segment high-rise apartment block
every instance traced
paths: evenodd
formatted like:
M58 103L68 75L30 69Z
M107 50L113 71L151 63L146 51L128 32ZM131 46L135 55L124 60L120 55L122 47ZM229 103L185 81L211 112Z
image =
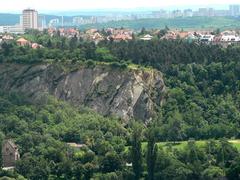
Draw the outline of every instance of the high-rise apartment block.
M32 9L27 9L23 10L21 18L21 24L24 30L25 29L38 29L38 12L36 10Z
M240 5L230 5L229 7L230 15L233 16L239 16L240 14Z

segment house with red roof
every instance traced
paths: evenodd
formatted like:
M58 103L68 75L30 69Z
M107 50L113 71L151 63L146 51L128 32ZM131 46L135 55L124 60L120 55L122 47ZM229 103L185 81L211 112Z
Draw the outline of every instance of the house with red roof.
M19 46L30 46L31 44L31 42L27 40L26 39L21 37L21 38L16 41Z

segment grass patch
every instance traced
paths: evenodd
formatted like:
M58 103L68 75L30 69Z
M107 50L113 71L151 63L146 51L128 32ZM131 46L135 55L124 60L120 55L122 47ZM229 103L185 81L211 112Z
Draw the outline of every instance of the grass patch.
M239 152L240 150L240 140L230 140L229 142L233 144L233 146L237 148Z
M172 146L173 149L177 149L179 150L184 149L187 145L188 141L183 141L179 142L174 142L176 143L170 142L161 142L157 143L158 147L162 147L164 149L169 148L167 147ZM229 140L229 141L233 146L237 148L240 153L240 140ZM199 147L201 147L205 145L207 141L208 140L199 140L201 141L196 141L196 145ZM142 148L145 149L147 148L147 142L143 142L142 144Z

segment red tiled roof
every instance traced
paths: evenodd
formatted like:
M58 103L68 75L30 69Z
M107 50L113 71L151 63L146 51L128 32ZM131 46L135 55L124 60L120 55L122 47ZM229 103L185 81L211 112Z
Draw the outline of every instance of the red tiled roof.
M17 40L17 42L21 42L25 43L29 42L29 41L23 38L21 38Z

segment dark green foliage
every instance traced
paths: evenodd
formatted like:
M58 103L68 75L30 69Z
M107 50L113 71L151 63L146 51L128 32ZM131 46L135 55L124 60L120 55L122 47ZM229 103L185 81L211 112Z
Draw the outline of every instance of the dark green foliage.
M224 175L224 170L219 167L213 166L211 166L209 167L203 171L203 178L207 180L217 179L223 177Z
M110 152L106 153L106 154L102 161L101 168L104 173L114 172L115 171L120 169L122 165L121 158L116 153L112 152Z
M0 115L1 120L0 125L1 136L0 141L5 137L14 139L19 147L21 158L17 163L16 170L13 174L4 172L0 172L3 176L12 177L17 177L21 175L28 179L46 179L51 177L53 179L89 179L93 177L100 179L139 179L145 177L148 179L184 179L188 180L195 179L201 179L222 178L226 173L228 177L237 179L239 172L239 152L229 143L224 139L218 141L210 141L205 145L201 146L197 146L194 140L189 141L187 146L182 149L176 150L169 148L163 149L156 144L159 129L156 126L156 122L147 129L140 124L135 123L126 129L115 119L105 118L90 111L85 109L79 110L52 98L47 98L47 102L38 100L37 104L31 104L23 98L15 93L12 95L1 95L1 100L7 105L4 110ZM85 143L86 147L79 149L70 148L65 142ZM146 148L142 148L142 143L144 139L148 142ZM132 167L125 166L127 162L132 162ZM131 134L130 139L128 135L131 130ZM129 145L129 150L125 149ZM14 97L19 100L13 100Z
M122 169L122 165L124 161L122 155L126 144L125 137L128 131L115 119L105 118L88 110L83 109L81 110L75 109L69 105L58 101L52 98L47 98L47 102L39 101L35 104L30 104L24 100L21 101L21 96L14 93L14 95L1 95L1 103L4 105L0 114L0 130L1 134L0 141L1 143L5 135L5 137L14 139L19 147L21 158L16 167L16 171L20 174L29 179L47 179L51 176L55 179L63 178L70 179L73 177L80 177L84 179L90 179L96 171L101 171L105 173L110 172L118 171ZM88 146L80 150L73 149L66 145L67 142L72 142L85 144ZM13 96L19 98L12 99ZM111 134L109 138L109 133Z
M13 138L18 144L22 159L17 163L16 171L12 174L4 171L0 175L15 178L20 174L29 179L89 179L93 178L100 179L138 179L142 178L167 180L172 179L186 180L224 178L239 179L239 153L225 138L240 138L240 57L240 48L236 46L230 46L224 49L220 46L192 43L179 40L175 41L155 40L147 42L134 40L129 42L103 42L97 45L91 42L83 42L78 40L74 36L71 40L57 35L53 37L33 31L27 34L37 42L43 44L46 48L33 50L28 47L19 47L14 43L3 43L0 52L0 62L32 63L62 61L70 61L72 67L83 62L87 67L92 68L99 62L103 64L108 63L111 68L126 69L129 63L134 63L138 66L153 67L163 72L164 80L167 87L167 92L163 105L156 114L151 125L134 124L123 122L119 119L104 117L83 108L79 109L45 95L39 96L34 104L21 94L15 92L6 94L0 92L0 142L5 138ZM68 147L67 142L86 144L85 148L78 150ZM195 143L194 139L211 139L220 139L219 141L213 140L200 147ZM158 146L155 142L168 140L175 142L164 149ZM180 140L189 140L187 146L181 149L173 148ZM164 30L159 32L159 38L165 33ZM147 141L147 147L143 146L142 141Z
M239 102L240 74L239 70L240 50L239 46L230 46L225 49L219 46L185 42L182 40L170 41L172 40L153 40L146 42L139 41L121 42L102 42L98 46L108 47L113 55L121 59L130 59L133 63L147 66L151 66L163 72L164 76L164 80L168 89L166 100L161 110L162 117L160 121L161 131L158 140L169 140L173 141L193 138L197 139L220 138L224 137L229 138L239 138L240 121Z
M142 144L141 146L142 140L142 126L137 123L136 122L133 126L133 130L131 140L131 149L130 149L132 160L132 165L134 174L134 178L135 180L139 180L141 178L142 174L143 167L142 162L143 162L142 155Z
M230 179L235 180L239 179L240 171L240 157L236 157L230 166L230 167L227 172L227 177Z
M69 46L70 50L72 51L77 48L78 39L76 35L70 39Z
M147 163L148 179L149 180L154 180L154 174L156 170L155 168L156 164L157 155L158 151L158 148L156 142L156 128L152 127L149 127L148 131L146 137L147 135L147 142L148 140L147 149L147 160L146 158Z

